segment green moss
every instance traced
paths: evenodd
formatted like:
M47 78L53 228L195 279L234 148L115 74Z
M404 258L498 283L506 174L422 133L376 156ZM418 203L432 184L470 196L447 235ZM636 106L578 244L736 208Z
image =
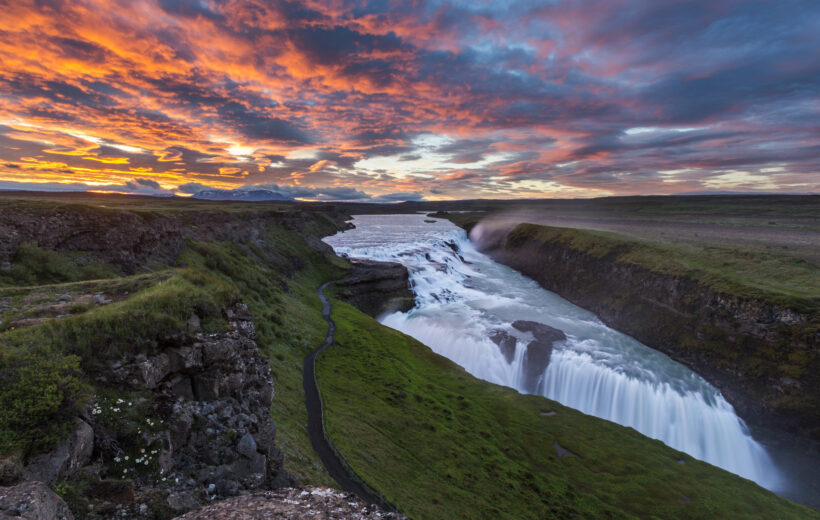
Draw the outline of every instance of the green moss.
M50 450L62 441L71 431L73 418L85 404L90 391L82 381L78 357L49 352L43 349L1 348L0 353L0 441L0 455L21 451L24 456Z
M610 257L616 262L638 266L656 273L687 278L719 292L781 305L803 312L817 312L820 307L820 266L777 254L733 248L644 240L608 232L525 224L518 224L507 236L507 246L549 248L555 243L597 258Z
M206 328L217 330L223 326L221 310L227 304L240 298L237 290L207 272L193 269L175 270L172 276L136 293L124 301L96 307L93 311L57 320L48 321L38 326L6 331L0 340L3 344L24 348L38 345L47 350L80 356L84 369L94 371L104 368L105 363L127 357L137 353L153 354L160 338L185 330L187 320L194 311L201 317Z
M581 413L544 398L526 395L475 379L459 367L409 337L385 327L347 305L335 301L333 316L337 324L337 342L318 362L318 379L326 411L326 426L334 442L359 475L415 519L486 518L819 518L815 511L788 502L746 480L699 461L628 429ZM576 455L558 458L555 443Z
M70 282L74 281L107 278L113 276L113 270L108 266L98 261L89 255L78 252L65 252L61 253L44 249L29 243L23 243L19 247L15 255L11 260L11 270L5 273L0 272L0 285L30 285L48 283Z

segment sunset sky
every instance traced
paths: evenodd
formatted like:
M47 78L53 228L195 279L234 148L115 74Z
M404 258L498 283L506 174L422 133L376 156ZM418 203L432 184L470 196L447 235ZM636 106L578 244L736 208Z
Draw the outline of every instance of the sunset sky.
M263 184L291 197L315 200L391 200L472 198L569 197L712 191L820 192L820 1L645 0L535 1L349 1L177 0L142 1L70 0L0 0L0 189L87 189L149 194L193 194L205 187L234 189Z

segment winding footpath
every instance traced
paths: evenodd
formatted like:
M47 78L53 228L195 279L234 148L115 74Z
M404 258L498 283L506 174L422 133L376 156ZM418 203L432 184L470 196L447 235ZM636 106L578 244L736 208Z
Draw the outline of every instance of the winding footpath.
M332 281L325 283L318 288L317 294L321 301L323 318L330 325L325 341L304 359L303 385L308 415L308 436L314 449L319 456L328 473L343 489L356 495L363 501L378 505L386 510L396 510L393 506L385 503L383 499L371 492L341 459L329 440L324 428L323 417L323 405L317 383L315 371L315 360L326 349L334 343L336 326L331 317L332 305L323 293L326 287L336 282Z

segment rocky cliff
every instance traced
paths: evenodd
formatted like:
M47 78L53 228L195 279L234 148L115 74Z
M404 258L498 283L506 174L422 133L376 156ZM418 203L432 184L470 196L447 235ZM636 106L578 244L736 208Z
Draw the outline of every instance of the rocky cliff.
M47 205L0 200L0 269L8 269L22 244L33 244L46 250L83 252L98 260L113 266L122 274L131 274L152 261L173 265L184 248L186 239L209 241L232 241L263 246L266 231L275 226L302 232L315 248L328 248L318 238L346 227L343 223L345 216L328 207L323 211L282 210L232 211L207 210L164 212L154 211L130 211L77 204Z
M90 482L75 502L86 503L89 510L83 514L86 518L143 517L147 508L183 512L222 497L294 484L295 480L282 470L282 456L274 444L275 426L270 419L270 407L274 392L268 359L259 355L252 318L243 303L224 310L230 329L222 333L196 333L196 317L192 316L192 333L169 338L158 353L150 357L140 355L111 365L109 370L97 374L97 382L133 393L131 400L97 395L81 418L76 419L76 431L52 452L35 457L22 466L4 471L4 484L13 484L17 481L37 481L53 486L59 481L84 475Z
M409 274L406 267L397 263L353 259L351 263L353 267L351 274L344 279L336 283L338 297L362 311L374 317L389 312L399 311L406 312L414 306L414 295L410 287Z
M685 364L718 387L744 420L820 439L820 316L762 301L719 292L693 278L654 271L620 259L621 251L615 250L603 255L573 247L568 241L532 241L531 225L523 224L514 228L494 229L476 227L471 237L483 251L498 261L514 268L537 281L540 285L595 313L608 325L627 334ZM463 226L472 229L472 222Z

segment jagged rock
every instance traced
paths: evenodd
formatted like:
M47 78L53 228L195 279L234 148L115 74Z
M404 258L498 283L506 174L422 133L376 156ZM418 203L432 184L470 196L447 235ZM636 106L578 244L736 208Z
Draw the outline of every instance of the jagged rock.
M28 481L40 481L53 486L58 479L73 475L80 468L90 461L94 445L94 431L87 423L76 417L75 422L75 431L51 453L40 455L31 460L22 472L22 477Z
M176 512L183 512L198 508L200 505L193 492L171 492L166 501L169 507Z
M539 389L538 380L544 372L549 364L554 342L566 339L565 334L560 330L538 322L518 320L511 325L519 331L532 333L535 339L527 345L523 363L524 367L524 374L523 389L530 393L538 393Z
M6 486L15 484L20 478L23 469L22 456L20 453L13 453L0 458L0 486Z
M254 438L250 433L246 433L240 440L237 445L237 451L241 454L250 459L254 457L257 453L257 446L256 442Z
M171 348L166 351L170 361L170 370L174 372L191 371L189 370L202 367L203 363L201 347L182 346L184 347Z
M181 398L191 400L194 398L193 389L190 377L178 374L170 380L170 386L174 395Z
M175 520L260 520L272 518L284 520L301 520L305 518L318 518L356 520L372 519L399 520L406 519L402 514L385 511L376 506L361 501L353 494L332 489L315 487L295 488L290 487L228 499L181 516Z
M387 312L400 311L405 312L414 307L414 296L410 287L409 274L405 266L397 263L362 260L350 260L354 270L348 277L336 284L339 298L356 307L360 310L372 316L377 316Z
M113 370L113 375L116 381L130 386L136 389L155 389L163 379L172 371L171 359L168 354L164 353L146 359L144 355L138 355L134 362Z
M530 332L538 340L551 343L555 341L560 341L566 339L565 334L560 330L538 322L521 320L517 320L511 325L515 328L523 332Z
M512 363L515 355L516 345L516 338L505 331L496 329L490 332L490 339L496 344L508 363Z
M112 301L101 294L95 294L92 299L93 303L97 304L98 305L106 305L112 303Z
M73 520L73 516L65 502L42 482L32 481L23 483L13 487L0 487L0 518L21 518L27 520Z

